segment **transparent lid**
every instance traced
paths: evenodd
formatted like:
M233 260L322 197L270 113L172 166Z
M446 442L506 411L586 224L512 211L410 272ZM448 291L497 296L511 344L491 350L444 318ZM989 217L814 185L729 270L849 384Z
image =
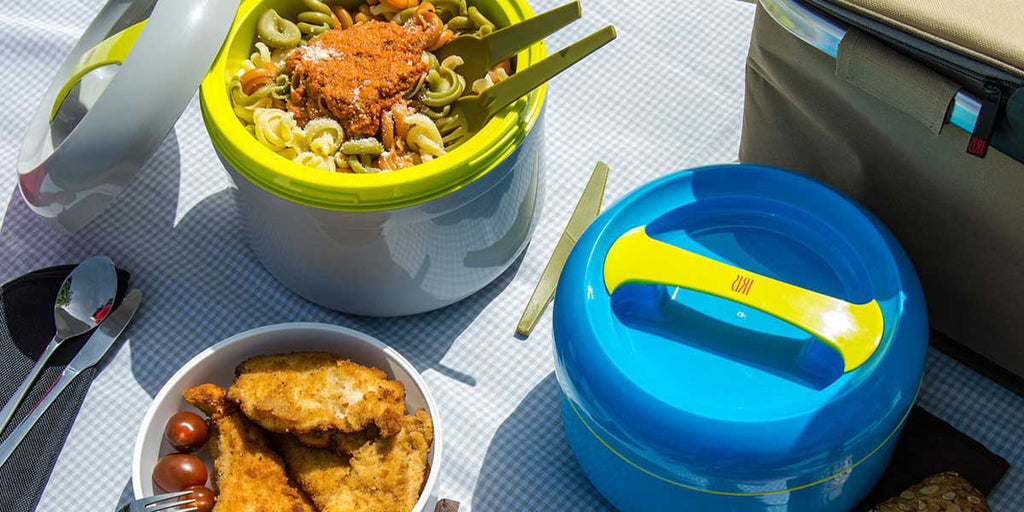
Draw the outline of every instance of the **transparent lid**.
M18 156L19 187L27 204L38 214L70 232L81 229L110 205L162 142L194 94L220 48L234 18L237 2L211 0L109 0L65 59L30 122Z

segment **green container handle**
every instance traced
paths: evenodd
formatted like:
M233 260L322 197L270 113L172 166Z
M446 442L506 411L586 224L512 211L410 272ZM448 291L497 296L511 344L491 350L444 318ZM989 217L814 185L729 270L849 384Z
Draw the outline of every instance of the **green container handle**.
M62 87L56 97L50 115L51 120L55 117L61 106L72 89L86 74L99 68L110 65L119 65L123 62L134 45L146 23L144 20L121 31L109 37L84 54L68 80Z

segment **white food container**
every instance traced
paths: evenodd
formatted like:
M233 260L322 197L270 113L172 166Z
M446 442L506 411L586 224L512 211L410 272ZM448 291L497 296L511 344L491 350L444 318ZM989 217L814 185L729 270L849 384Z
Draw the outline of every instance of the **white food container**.
M136 499L155 495L151 472L160 456L175 452L164 437L166 421L175 413L184 410L198 412L183 401L182 394L188 388L207 383L228 387L234 380L236 366L248 358L259 355L307 351L334 353L360 364L381 369L392 379L402 382L406 391L406 406L409 413L423 407L433 421L434 439L428 456L429 474L413 512L433 512L436 502L443 443L443 429L437 406L420 375L408 361L393 349L372 337L347 328L315 323L288 323L256 328L231 337L204 350L189 361L165 383L154 399L142 422L136 439L132 461L132 478L133 492ZM204 449L201 456L212 475L213 467Z
M237 202L251 247L265 267L283 284L311 301L343 312L376 316L408 315L437 309L467 297L496 279L525 250L541 207L544 85L507 107L465 143L440 158L402 171L374 174L327 173L290 161L260 144L234 115L229 97L229 83L253 50L257 19L270 7L290 19L306 7L300 0L243 0L240 5L210 0L158 1L145 25L132 25L128 17L145 18L147 12L122 0L110 0L71 53L41 103L18 158L22 196L33 210L68 231L78 230L105 210L164 138L199 84L202 113L213 144L238 189ZM474 3L499 27L534 16L525 0L500 0ZM545 58L544 44L539 42L515 56L519 71ZM51 109L67 91L63 86L76 81L89 71L51 123Z

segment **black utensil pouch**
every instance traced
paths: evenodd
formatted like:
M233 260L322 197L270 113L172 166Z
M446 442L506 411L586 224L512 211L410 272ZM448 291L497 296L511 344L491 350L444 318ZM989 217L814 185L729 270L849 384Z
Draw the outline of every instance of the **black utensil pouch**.
M883 476L870 493L854 511L867 512L874 507L927 477L946 471L956 471L984 495L989 495L1010 467L1008 461L990 451L980 443L916 405L910 415L899 438L893 457Z
M60 285L76 265L64 265L34 271L2 285L0 289L0 404L6 403L30 371L35 362L55 333L53 306ZM97 369L93 367L83 372L57 399L41 418L4 466L0 467L0 512L27 512L35 509ZM0 433L1 443L40 400L88 338L87 334L65 341L46 366L6 429ZM126 290L130 277L129 272L118 269L118 290L115 304L119 304Z

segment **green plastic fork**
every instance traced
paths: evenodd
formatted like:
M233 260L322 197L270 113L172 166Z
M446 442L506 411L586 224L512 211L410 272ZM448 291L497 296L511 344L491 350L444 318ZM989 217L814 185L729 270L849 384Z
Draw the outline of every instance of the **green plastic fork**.
M495 66L533 44L580 18L582 8L577 0L518 23L498 30L482 38L474 35L464 35L455 38L434 52L439 61L451 55L461 56L465 61L459 68L459 72L469 83L482 77Z
M484 126L490 118L507 106L559 74L574 64L616 38L616 30L610 25L561 50L538 63L518 71L513 75L489 88L479 95L471 95L462 97L453 104L452 114L457 116L462 124L469 133L474 133Z

